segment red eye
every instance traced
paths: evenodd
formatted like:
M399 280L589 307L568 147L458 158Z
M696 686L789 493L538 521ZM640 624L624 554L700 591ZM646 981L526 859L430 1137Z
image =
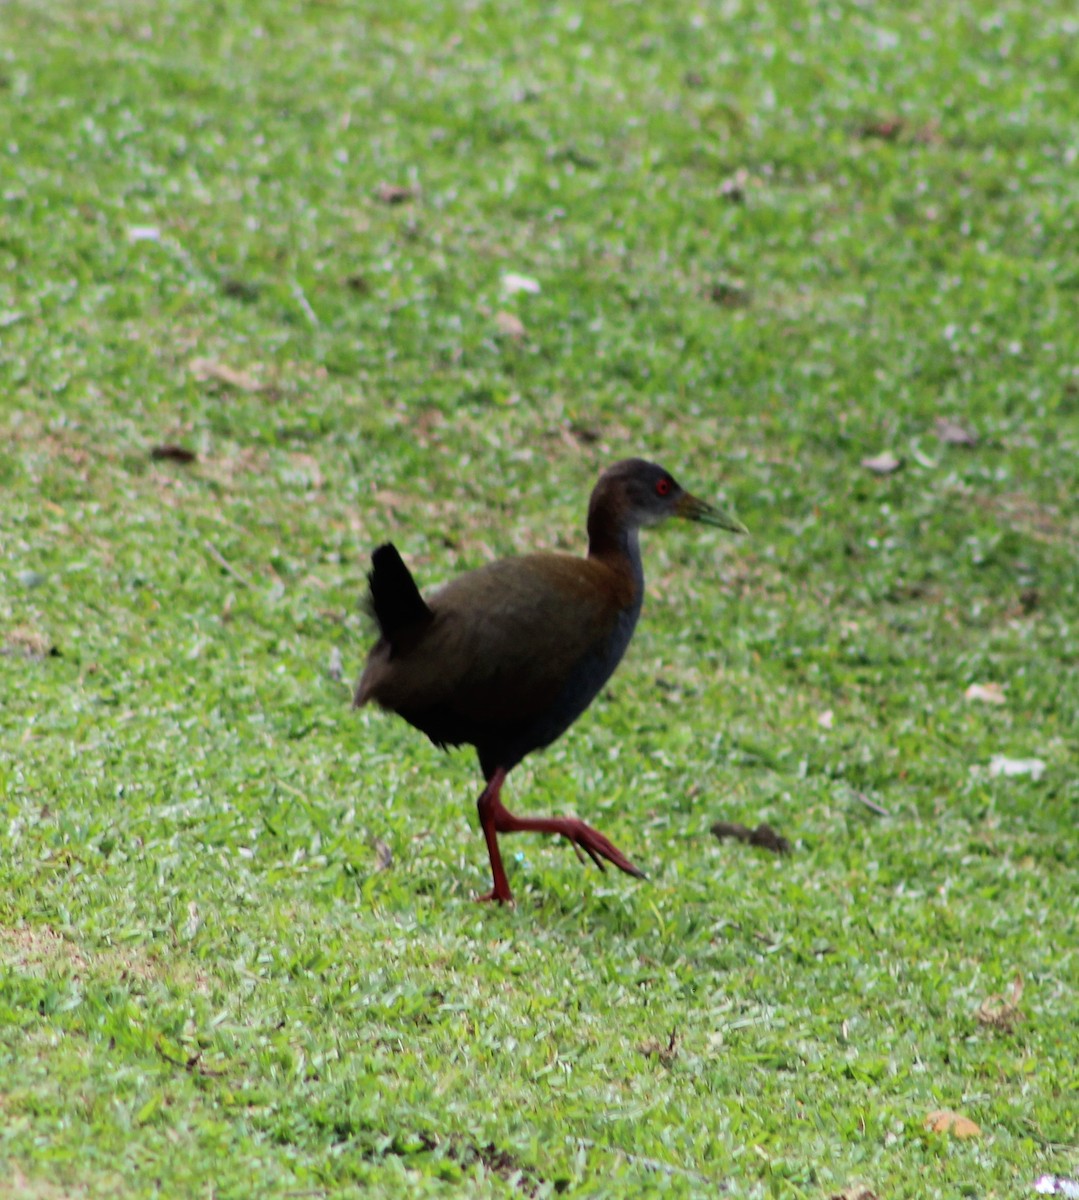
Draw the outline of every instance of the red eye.
M655 488L656 494L661 497L665 497L670 493L672 486L672 482L670 478L666 477L662 477L657 482Z

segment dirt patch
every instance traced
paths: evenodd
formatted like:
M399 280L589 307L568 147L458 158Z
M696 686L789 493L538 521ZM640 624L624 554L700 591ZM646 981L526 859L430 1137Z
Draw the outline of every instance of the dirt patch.
M1067 516L1054 507L1042 505L1022 493L1005 493L998 495L981 495L974 498L978 506L997 515L1003 524L1022 534L1053 542L1066 538L1072 538L1079 534L1079 520Z
M141 981L182 980L186 985L203 994L209 990L208 977L200 969L187 974L173 964L167 966L154 955L131 950L121 951L108 947L96 952L87 951L49 925L35 926L20 925L14 928L0 928L0 961L28 975L37 976L63 974L79 982L92 978L103 978Z
M25 1174L15 1162L0 1164L0 1200L14 1199L23 1200L86 1200L93 1195L122 1195L122 1186L117 1179L104 1181L98 1186L91 1187L81 1184L67 1185L50 1180L33 1178Z

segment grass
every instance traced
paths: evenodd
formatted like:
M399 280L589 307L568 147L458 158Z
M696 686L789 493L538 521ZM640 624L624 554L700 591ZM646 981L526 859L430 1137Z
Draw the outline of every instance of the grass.
M1079 103L1075 16L1063 1L865 6L856 3L558 4L11 2L0 19L0 141L5 153L0 231L0 599L3 853L0 857L0 1196L524 1195L831 1196L861 1183L882 1197L1026 1196L1039 1173L1078 1174L1079 723L1077 209L1074 142ZM391 536L427 585L494 556L537 547L581 548L585 497L601 465L631 452L658 458L695 491L736 505L753 540L683 527L646 534L648 595L640 632L606 694L566 738L513 773L508 800L523 812L580 811L649 872L647 885L580 867L566 848L533 838L507 842L516 909L470 904L489 883L470 755L442 756L401 722L347 704L371 632L356 610L370 547ZM710 837L714 819L772 823L795 847L785 860ZM975 1139L926 1129L938 1108L976 1121ZM1042 775L992 775L996 755L1043 762ZM978 1017L1019 975L1024 991L994 1024ZM941 416L977 434L973 448L937 439ZM904 465L879 477L860 463L887 449ZM1001 686L1002 705L965 699L970 684ZM189 465L149 456L169 442L197 453ZM539 294L503 292L509 271L535 278Z

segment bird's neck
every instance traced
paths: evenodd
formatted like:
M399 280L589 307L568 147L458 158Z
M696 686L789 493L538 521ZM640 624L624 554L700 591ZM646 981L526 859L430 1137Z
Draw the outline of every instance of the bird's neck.
M588 528L588 559L600 561L620 574L631 584L634 604L638 609L643 595L644 579L638 527L607 519L601 510L594 509L589 513Z

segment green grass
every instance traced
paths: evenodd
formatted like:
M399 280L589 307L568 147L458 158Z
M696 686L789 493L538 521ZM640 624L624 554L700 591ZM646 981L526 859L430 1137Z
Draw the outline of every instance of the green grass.
M830 1196L861 1182L882 1197L1024 1197L1039 1173L1079 1174L1079 637L1077 25L1065 1L870 6L849 2L492 4L10 1L0 8L0 643L0 1196L717 1196ZM371 633L356 609L371 546L392 536L424 584L526 547L582 548L585 498L600 467L631 452L658 458L695 492L736 506L752 540L687 527L646 533L647 602L628 660L577 728L511 776L508 803L523 812L579 811L650 873L647 884L581 867L564 845L507 839L514 910L471 904L490 879L473 807L480 777L469 754L442 756L403 723L347 703ZM715 819L772 823L795 847L785 860L710 837ZM1022 976L1019 1020L996 1029L976 1013ZM982 1128L970 1141L925 1129L932 1110L958 1110ZM1042 777L990 775L993 755L1042 760ZM938 416L976 432L975 448L938 441ZM881 478L860 463L887 448L905 465ZM507 271L535 277L540 294L502 295ZM169 441L198 453L190 466L149 458ZM964 699L973 683L1002 685L1002 706ZM498 331L500 311L524 322L522 340ZM414 188L399 205L378 198L381 184Z

